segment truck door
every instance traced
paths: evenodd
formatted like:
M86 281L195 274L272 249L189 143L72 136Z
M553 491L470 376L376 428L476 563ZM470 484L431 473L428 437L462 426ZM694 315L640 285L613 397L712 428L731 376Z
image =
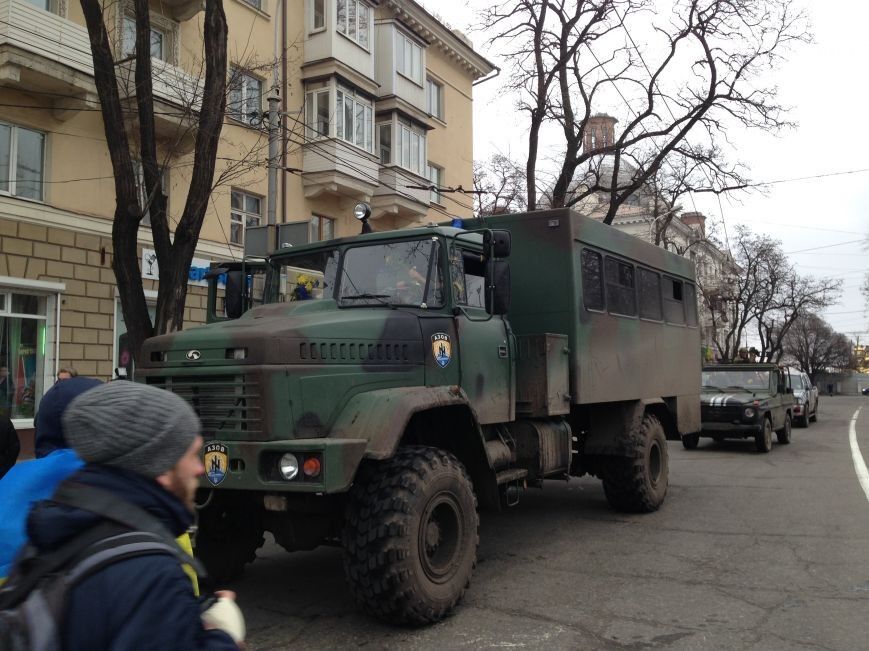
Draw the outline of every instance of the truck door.
M515 345L506 320L503 316L490 316L485 309L485 265L478 254L454 244L450 251L450 270L454 304L460 373L460 383L476 413L481 424L508 422L514 418L515 400L513 361Z

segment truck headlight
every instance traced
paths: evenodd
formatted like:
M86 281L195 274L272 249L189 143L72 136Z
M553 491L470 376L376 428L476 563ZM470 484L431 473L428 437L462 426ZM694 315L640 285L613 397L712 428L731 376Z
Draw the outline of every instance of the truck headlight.
M286 480L291 480L295 478L299 471L299 464L295 455L288 452L281 456L278 463L278 468L281 476Z
M753 418L755 415L755 411L753 408L749 407L744 410L744 413L745 417L749 418Z

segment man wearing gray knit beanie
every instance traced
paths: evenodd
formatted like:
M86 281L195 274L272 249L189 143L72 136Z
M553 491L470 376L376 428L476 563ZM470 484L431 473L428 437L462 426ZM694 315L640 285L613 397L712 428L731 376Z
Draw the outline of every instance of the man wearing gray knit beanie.
M40 555L49 555L69 542L101 527L123 525L124 532L156 532L169 541L187 531L193 522L194 498L204 467L199 454L203 441L199 419L189 404L171 392L128 381L117 381L102 385L75 397L61 417L66 440L86 465L60 486L52 499L37 503L28 518L28 535ZM83 578L69 590L60 643L61 648L102 649L237 649L244 636L243 618L235 605L233 592L217 592L221 609L205 610L179 560L184 554L151 553L121 558Z

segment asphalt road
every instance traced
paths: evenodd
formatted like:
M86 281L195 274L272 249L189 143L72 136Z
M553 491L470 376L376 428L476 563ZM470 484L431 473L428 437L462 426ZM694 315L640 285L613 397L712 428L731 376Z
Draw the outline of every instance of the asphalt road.
M291 554L268 542L242 579L233 584L248 622L248 649L335 649L353 647L380 649L473 649L482 648L557 649L862 649L869 648L869 497L859 483L849 441L850 420L862 405L855 431L864 461L869 464L869 398L822 397L819 421L807 429L795 428L791 445L775 445L768 455L756 453L752 440L717 443L702 438L698 449L686 452L678 442L670 442L670 490L660 512L639 516L616 514L608 509L599 481L586 479L547 483L543 491L531 490L506 514L482 514L477 566L470 589L454 615L437 625L419 629L389 627L356 612L345 588L338 548Z

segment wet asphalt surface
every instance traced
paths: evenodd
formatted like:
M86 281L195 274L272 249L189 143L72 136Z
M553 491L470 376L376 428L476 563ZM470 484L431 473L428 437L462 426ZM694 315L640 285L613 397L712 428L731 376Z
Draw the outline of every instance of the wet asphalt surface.
M869 500L858 482L849 441L849 425L854 412L862 406L855 430L864 460L869 464L869 397L822 397L818 422L807 429L794 428L791 445L775 445L768 455L756 453L751 440L716 443L703 438L698 449L689 451L670 441L670 488L663 509L651 515L622 515L609 510L599 481L588 478L546 483L545 489L525 491L519 504L503 514L482 513L477 565L470 588L453 616L438 624L419 629L389 627L356 611L344 584L339 548L289 554L269 541L241 579L232 584L248 622L248 649L608 649L869 649Z

